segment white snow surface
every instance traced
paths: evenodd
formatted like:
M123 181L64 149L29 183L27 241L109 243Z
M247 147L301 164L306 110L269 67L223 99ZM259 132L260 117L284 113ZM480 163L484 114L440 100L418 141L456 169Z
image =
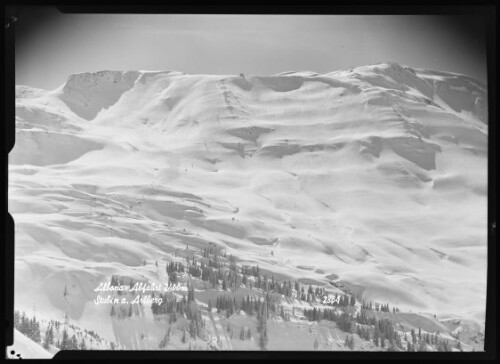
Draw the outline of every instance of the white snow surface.
M153 281L162 279L153 262L170 259L175 249L210 241L224 247L244 264L253 264L291 278L308 278L327 283L332 273L366 299L388 302L408 310L453 314L484 322L487 257L487 86L463 75L415 69L390 62L324 74L309 72L286 72L275 76L191 75L173 71L108 71L72 75L59 89L48 91L18 85L16 96L16 143L9 157L9 210L15 221L15 308L31 308L35 302L38 312L61 318L66 311L81 326L112 334L108 310L93 303L98 282L108 281L112 274L135 276ZM63 298L65 284L70 294Z
M49 359L53 357L53 354L46 350L39 344L35 342L21 333L16 329L14 329L14 341L12 346L5 347L7 353L6 357L12 359L19 359L18 354L19 354L21 359Z

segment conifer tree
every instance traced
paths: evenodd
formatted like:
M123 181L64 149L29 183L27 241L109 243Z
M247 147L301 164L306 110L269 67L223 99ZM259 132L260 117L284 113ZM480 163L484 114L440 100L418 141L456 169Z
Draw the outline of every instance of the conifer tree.
M375 346L378 347L379 345L380 334L377 325L375 328L373 339Z
M49 340L49 344L52 345L54 344L54 333L53 326L51 323L48 328Z
M260 335L259 340L259 346L261 350L267 350L268 339L267 328L267 308L266 301L265 303L261 305L261 309L259 311L257 329Z
M191 283L188 289L188 301L187 301L188 303L194 300L194 287Z
M71 345L69 337L67 332L65 328L62 333L62 337L59 348L62 350L71 350Z
M79 349L82 350L87 350L86 344L84 339L82 338Z
M49 349L49 348L51 344L51 340L53 341L53 337L51 339L51 334L50 330L51 329L51 325L49 324L45 333L45 336L43 346L45 349ZM53 332L52 334L53 336Z
M189 330L190 335L192 338L196 338L196 332L197 332L195 320L194 319L190 321Z
M34 316L30 321L29 326L29 330L28 335L33 341L37 343L41 343L41 338L40 327L39 323Z
M349 344L349 348L352 350L354 350L355 346L354 337L352 334L350 340Z
M260 350L264 351L267 350L268 340L267 330L267 326L264 326L263 330L260 333L259 342L259 346Z
M71 344L70 342L71 349L69 350L78 350L78 343L75 335L74 333L71 339Z

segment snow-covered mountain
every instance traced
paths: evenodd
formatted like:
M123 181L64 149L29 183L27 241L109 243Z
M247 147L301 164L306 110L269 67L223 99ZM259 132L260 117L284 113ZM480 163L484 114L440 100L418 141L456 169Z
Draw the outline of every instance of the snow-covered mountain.
M483 323L486 293L487 232L487 102L486 85L464 75L416 69L396 64L379 64L324 74L309 72L288 72L272 76L192 75L171 71L106 71L73 75L58 89L49 91L23 86L16 87L16 143L9 157L9 209L15 221L15 308L37 306L38 312L68 313L72 319L112 335L109 323L99 319L101 307L93 303L96 284L116 274L141 276L153 281L164 278L153 262L170 258L177 249L213 242L223 247L242 264L257 265L275 275L324 283L339 282L363 299L389 302L407 310L456 315ZM65 285L71 294L62 297Z

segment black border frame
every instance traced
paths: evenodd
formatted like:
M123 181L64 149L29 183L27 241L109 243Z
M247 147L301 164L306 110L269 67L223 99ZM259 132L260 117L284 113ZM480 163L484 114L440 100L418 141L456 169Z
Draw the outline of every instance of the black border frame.
M69 2L53 1L48 4L42 4L32 1L21 1L16 4L11 3L3 7L4 23L2 75L4 82L4 119L1 124L2 134L2 181L4 193L1 194L2 224L2 239L4 243L5 321L5 348L13 343L14 280L14 222L8 211L8 154L15 142L15 108L14 35L17 10L17 6L55 6L63 13L160 13L205 14L316 14L425 15L478 15L484 18L486 30L489 124L488 139L488 243L487 298L485 336L485 347L483 352L347 352L340 351L330 352L298 351L222 351L218 352L204 351L64 351L55 355L53 359L127 359L134 360L157 359L241 359L284 359L288 360L349 359L419 360L432 359L471 360L493 360L497 358L497 270L498 254L495 243L498 215L497 204L497 177L495 167L498 161L496 144L498 128L496 124L498 98L497 94L498 78L496 68L497 0L462 1L422 0L399 1L339 0L332 4L327 4L313 0L293 5L278 4L272 1L258 5L248 1L237 3L218 1L207 4L190 1L177 4L165 4L159 5L147 0L141 1L142 4L132 4L128 1L122 1L119 5L94 0L77 4Z

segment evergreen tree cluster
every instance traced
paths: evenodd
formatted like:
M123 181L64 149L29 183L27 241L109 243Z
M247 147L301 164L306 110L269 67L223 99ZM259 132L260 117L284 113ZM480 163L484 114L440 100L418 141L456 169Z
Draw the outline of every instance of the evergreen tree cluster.
M75 334L74 334L70 337L66 329L64 328L62 333L62 337L60 341L58 339L58 341L55 346L61 350L87 350L87 347L85 341L83 337L81 339L79 343L78 340Z
M211 283L213 287L218 287L220 283L223 290L235 290L239 288L241 284L249 287L277 293L290 298L294 296L293 291L299 292L300 286L298 282L293 283L289 280L284 282L279 282L275 280L273 276L269 279L266 274L262 275L259 266L252 266L244 265L239 268L236 264L236 258L231 254L228 259L229 268L225 262L226 253L220 253L220 248L214 245L209 244L201 249L201 254L203 258L198 266L193 254L191 261L186 260L188 267L184 268L181 263L169 263L167 266L167 272L182 272L186 269L193 277L200 278L204 281ZM313 289L310 285L307 296L302 287L302 297L299 293L297 298L310 302L320 299L325 293L324 287L318 287ZM255 282L248 277L256 277ZM348 303L353 305L355 301ZM354 296L350 299L354 300Z
M362 308L357 314L355 318L356 322L360 324L361 325L367 325L374 326L376 323L376 319L375 315L368 315L368 314L367 310Z
M395 350L402 349L402 344L401 339L390 320L383 318L377 320L374 316L368 317L365 310L361 310L361 312L354 316L344 311L339 312L333 309L318 309L315 307L312 309L304 309L304 316L310 321L316 321L327 320L335 322L340 329L345 332L350 333L356 332L358 336L366 340L372 339L376 346L385 347L387 342L387 348ZM370 330L368 327L374 327ZM373 331L372 335L369 333Z
M216 303L215 307L216 307L218 313L221 313L221 311L225 311L226 315L228 318L233 314L239 312L241 305L237 302L235 297L231 297L230 295L226 294L224 295L218 296L216 299Z
M382 312L391 312L391 310L388 303L384 304L381 304L377 302L373 303L371 301L367 302L363 301L361 307L362 309L371 311ZM392 311L392 313L395 313L400 312L398 307L393 306Z
M169 314L169 325L177 321L177 314L189 320L188 334L193 338L202 334L202 330L205 326L204 320L202 318L201 312L195 300L194 286L190 285L188 287L188 297L184 296L179 302L175 297L168 293L160 294L162 301L161 305L155 302L152 303L151 308L153 315L162 315ZM163 345L161 341L160 348L164 348L168 342L167 338L164 338Z
M203 318L202 320L201 311L197 309L195 310L194 310L190 318L189 329L189 333L191 337L192 338L201 337L202 333L202 329L206 326L205 325Z
M266 295L265 300L252 298L248 295L239 299L230 293L216 297L215 306L218 313L224 312L227 318L241 310L250 316L257 314L259 339L259 348L266 350L268 341L266 320L271 312L277 314L287 321L289 317L285 310L273 300L273 293L290 298L294 298L311 303L322 302L326 294L325 288L320 286L305 286L291 280L280 282L261 273L259 266L244 265L238 268L235 257L230 255L227 261L225 250L222 254L220 247L207 245L201 249L202 259L197 262L194 256L186 259L186 267L180 263L172 262L167 264L167 273L171 274L188 272L191 276L212 284L213 287L220 287L225 291L237 290L241 285L262 290ZM399 308L376 302L362 302L360 311L354 315L348 312L357 304L354 295L336 295L334 300L328 300L327 304L337 309L320 309L316 307L304 310L304 314L309 321L329 320L335 322L342 331L347 332L346 347L354 347L354 333L364 340L371 341L377 346L392 350L403 350L402 339L390 320L383 318L377 319L373 312L394 313L399 312ZM178 302L164 296L162 305L153 304L152 309L154 314L172 314L175 322L175 314L185 315L192 321L186 329L185 334L192 337L196 336L197 326L193 319L197 314L195 309L192 313L188 307L194 300L194 289L188 286L188 298ZM415 340L408 341L408 350L426 350L428 345L432 345L439 351L451 350L451 345L447 340L435 339L432 335L419 333ZM247 332L242 328L238 336L242 340L247 336ZM208 300L209 312L212 312L213 302ZM453 345L460 350L460 340Z
M202 279L203 281L211 283L213 288L220 286L224 291L231 290L235 291L242 285L252 288L260 289L266 292L273 292L289 298L294 298L294 296L300 300L311 302L320 301L324 297L326 292L324 287L318 286L314 288L310 284L306 293L304 286L301 287L298 281L293 282L289 280L281 282L276 281L272 275L270 280L266 274L262 275L259 266L254 266L244 265L239 268L236 264L236 258L231 254L228 259L229 267L226 263L226 253L221 254L221 248L210 244L201 248L200 252L203 258L197 263L194 253L190 258L186 257L186 266L178 262L168 262L166 269L172 283L178 283L178 274L186 271L193 277ZM332 303L333 306L337 306L344 307L355 304L354 296L341 296L339 302Z
M212 243L207 243L209 244L203 247L202 246L201 252L203 257L205 258L209 258L212 256L219 256L221 253L222 249L214 244ZM225 253L221 254L224 255L224 254Z
M14 313L14 327L20 332L32 340L37 343L41 343L41 339L40 324L33 316L30 320L24 312L20 313L17 309Z
M401 338L394 328L393 324L390 320L383 318L377 320L374 326L373 343L374 341L375 346L378 346L386 348L390 350L395 350L402 349L402 345Z
M178 282L178 273L183 273L185 272L185 268L183 264L179 262L168 262L166 266L166 271L169 277L169 282L172 284L177 284Z
M269 313L267 309L267 305L263 303L257 312L257 331L259 334L259 340L258 342L260 350L264 350L263 351L267 350L267 346L269 341L267 329L267 320Z
M50 321L49 323L46 330L43 343L43 347L48 350L50 347L50 346L55 344L54 332L53 325Z
M351 334L351 336L347 335L346 338L345 342L345 346L352 350L354 350L355 347L354 338Z
M315 307L312 309L304 309L303 313L306 318L310 321L317 321L326 320L335 322L339 328L343 331L347 332L351 332L354 323L354 319L352 315L344 311L340 312L334 309L320 309Z
M229 294L225 294L217 297L215 307L218 313L225 311L226 317L230 317L231 315L236 313L240 311L240 310L244 311L247 315L252 316L259 313L262 309L262 306L266 305L266 311L269 313L277 313L277 309L276 305L273 301L271 295L267 294L265 299L257 299L251 298L249 294L240 300L238 300L233 296ZM211 302L209 302L209 307L211 306ZM280 316L282 313L280 311Z
M110 311L110 316L118 318L118 319L129 318L135 315L139 315L139 309L137 305L129 304L128 306L121 304L115 307L115 305L113 304Z
M452 346L449 340L440 337L439 332L433 334L429 333L422 334L420 327L418 333L418 335L414 329L410 329L410 339L405 333L405 340L407 344L407 351L416 352L416 351L423 352L428 351L429 346L433 347L436 351L445 352L452 350ZM456 340L455 346L458 350L462 350L460 341Z
M250 328L246 327L242 327L240 331L240 333L239 337L241 341L248 340L249 340L252 338L252 334Z
M71 324L65 325L59 321L55 320L49 320L45 329L43 337L42 337L40 328L41 328L40 322L34 317L29 319L25 312L20 313L17 309L14 313L14 327L32 340L42 345L47 351L53 346L61 350L87 350L86 338L91 344L94 342L102 342L103 340L95 331L86 329L82 331L76 326ZM75 333L71 336L69 336L68 329L72 329Z
M241 267L241 273L242 275L251 276L257 277L260 276L260 270L259 266L251 266L245 265Z
M193 305L189 305L185 295L179 302L171 293L165 292L167 293L161 294L160 292L159 297L163 298L161 304L154 302L151 305L152 314L156 315L160 315L171 314L175 313L181 316L188 316L190 312L188 314L188 307Z

